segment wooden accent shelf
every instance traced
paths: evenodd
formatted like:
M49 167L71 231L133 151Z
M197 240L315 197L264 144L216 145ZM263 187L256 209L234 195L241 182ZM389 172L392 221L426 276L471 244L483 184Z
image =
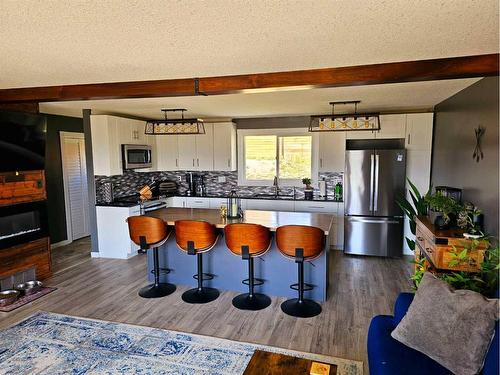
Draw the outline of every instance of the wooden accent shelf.
M475 250L471 251L469 255L473 258L471 264L464 264L450 267L449 262L453 260L452 253L462 251L466 245L470 245L472 241L463 237L463 231L456 229L439 230L424 216L419 216L416 220L416 240L415 257L419 261L422 257L426 258L431 268L443 272L455 271L478 272L484 256L484 253L487 248L487 242L482 240Z
M10 172L4 173L0 173L0 206L11 205L21 203L46 200L45 179L44 170L36 170L34 171Z
M51 254L49 240L48 236L35 240L5 249L0 249L0 278L6 277L18 272L20 272L34 267L36 270L37 279L45 279L51 276Z

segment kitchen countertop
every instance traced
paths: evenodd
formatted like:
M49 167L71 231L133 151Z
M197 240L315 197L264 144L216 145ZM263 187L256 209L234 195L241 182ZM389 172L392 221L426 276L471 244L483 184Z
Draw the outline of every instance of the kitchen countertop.
M227 224L234 223L246 223L259 224L268 228L272 231L275 231L277 227L290 224L297 225L301 225L314 226L320 228L328 236L333 220L333 215L314 213L288 212L274 211L244 210L243 218L233 219L227 219L221 218L219 209L176 208L163 208L147 213L146 215L164 220L167 225L174 225L176 220L197 220L209 222L219 228L224 228Z
M307 201L326 202L332 202L341 203L344 201L341 199L339 200L330 195L326 197L314 196L312 200L307 200L303 198L294 198L290 196L286 195L281 196L277 197L273 196L265 196L251 195L249 196L237 196L241 199L273 200L298 201L302 201L309 202ZM98 202L95 206L112 207L132 207L140 204L139 203L127 202L114 202L110 203ZM217 198L221 199L230 197L228 194L221 194L219 195L211 194L203 196L190 196L179 194L175 194L177 195L165 197L164 200L171 197L194 198Z

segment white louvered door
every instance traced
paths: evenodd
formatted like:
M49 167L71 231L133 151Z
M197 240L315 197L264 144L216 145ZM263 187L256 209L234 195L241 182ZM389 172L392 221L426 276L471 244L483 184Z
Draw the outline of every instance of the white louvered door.
M73 240L91 235L90 234L89 227L88 197L86 167L84 139L76 136L64 136L62 139L63 170L65 182L66 206L68 222L68 235L71 234Z

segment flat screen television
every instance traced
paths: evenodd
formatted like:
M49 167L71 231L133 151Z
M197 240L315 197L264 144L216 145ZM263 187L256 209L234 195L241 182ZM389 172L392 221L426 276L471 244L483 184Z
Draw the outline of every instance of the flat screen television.
M8 172L44 169L45 163L46 123L45 116L15 112L10 112L0 111L0 172Z

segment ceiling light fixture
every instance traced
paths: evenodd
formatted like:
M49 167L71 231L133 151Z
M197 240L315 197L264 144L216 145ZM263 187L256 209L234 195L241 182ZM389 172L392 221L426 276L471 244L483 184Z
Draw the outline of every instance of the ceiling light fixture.
M184 116L185 109L160 109L164 114L164 120L151 120L146 122L145 134L150 135L174 135L205 134L205 130L203 120L197 118L185 119ZM182 117L175 119L169 119L167 114L170 112L180 112L182 113Z
M379 113L357 113L357 105L362 101L356 100L358 101L338 101L329 103L332 107L332 111L331 115L314 115L310 117L309 132L336 131L376 131L380 130L380 122ZM345 105L348 104L354 104L354 113L335 114L335 105Z

